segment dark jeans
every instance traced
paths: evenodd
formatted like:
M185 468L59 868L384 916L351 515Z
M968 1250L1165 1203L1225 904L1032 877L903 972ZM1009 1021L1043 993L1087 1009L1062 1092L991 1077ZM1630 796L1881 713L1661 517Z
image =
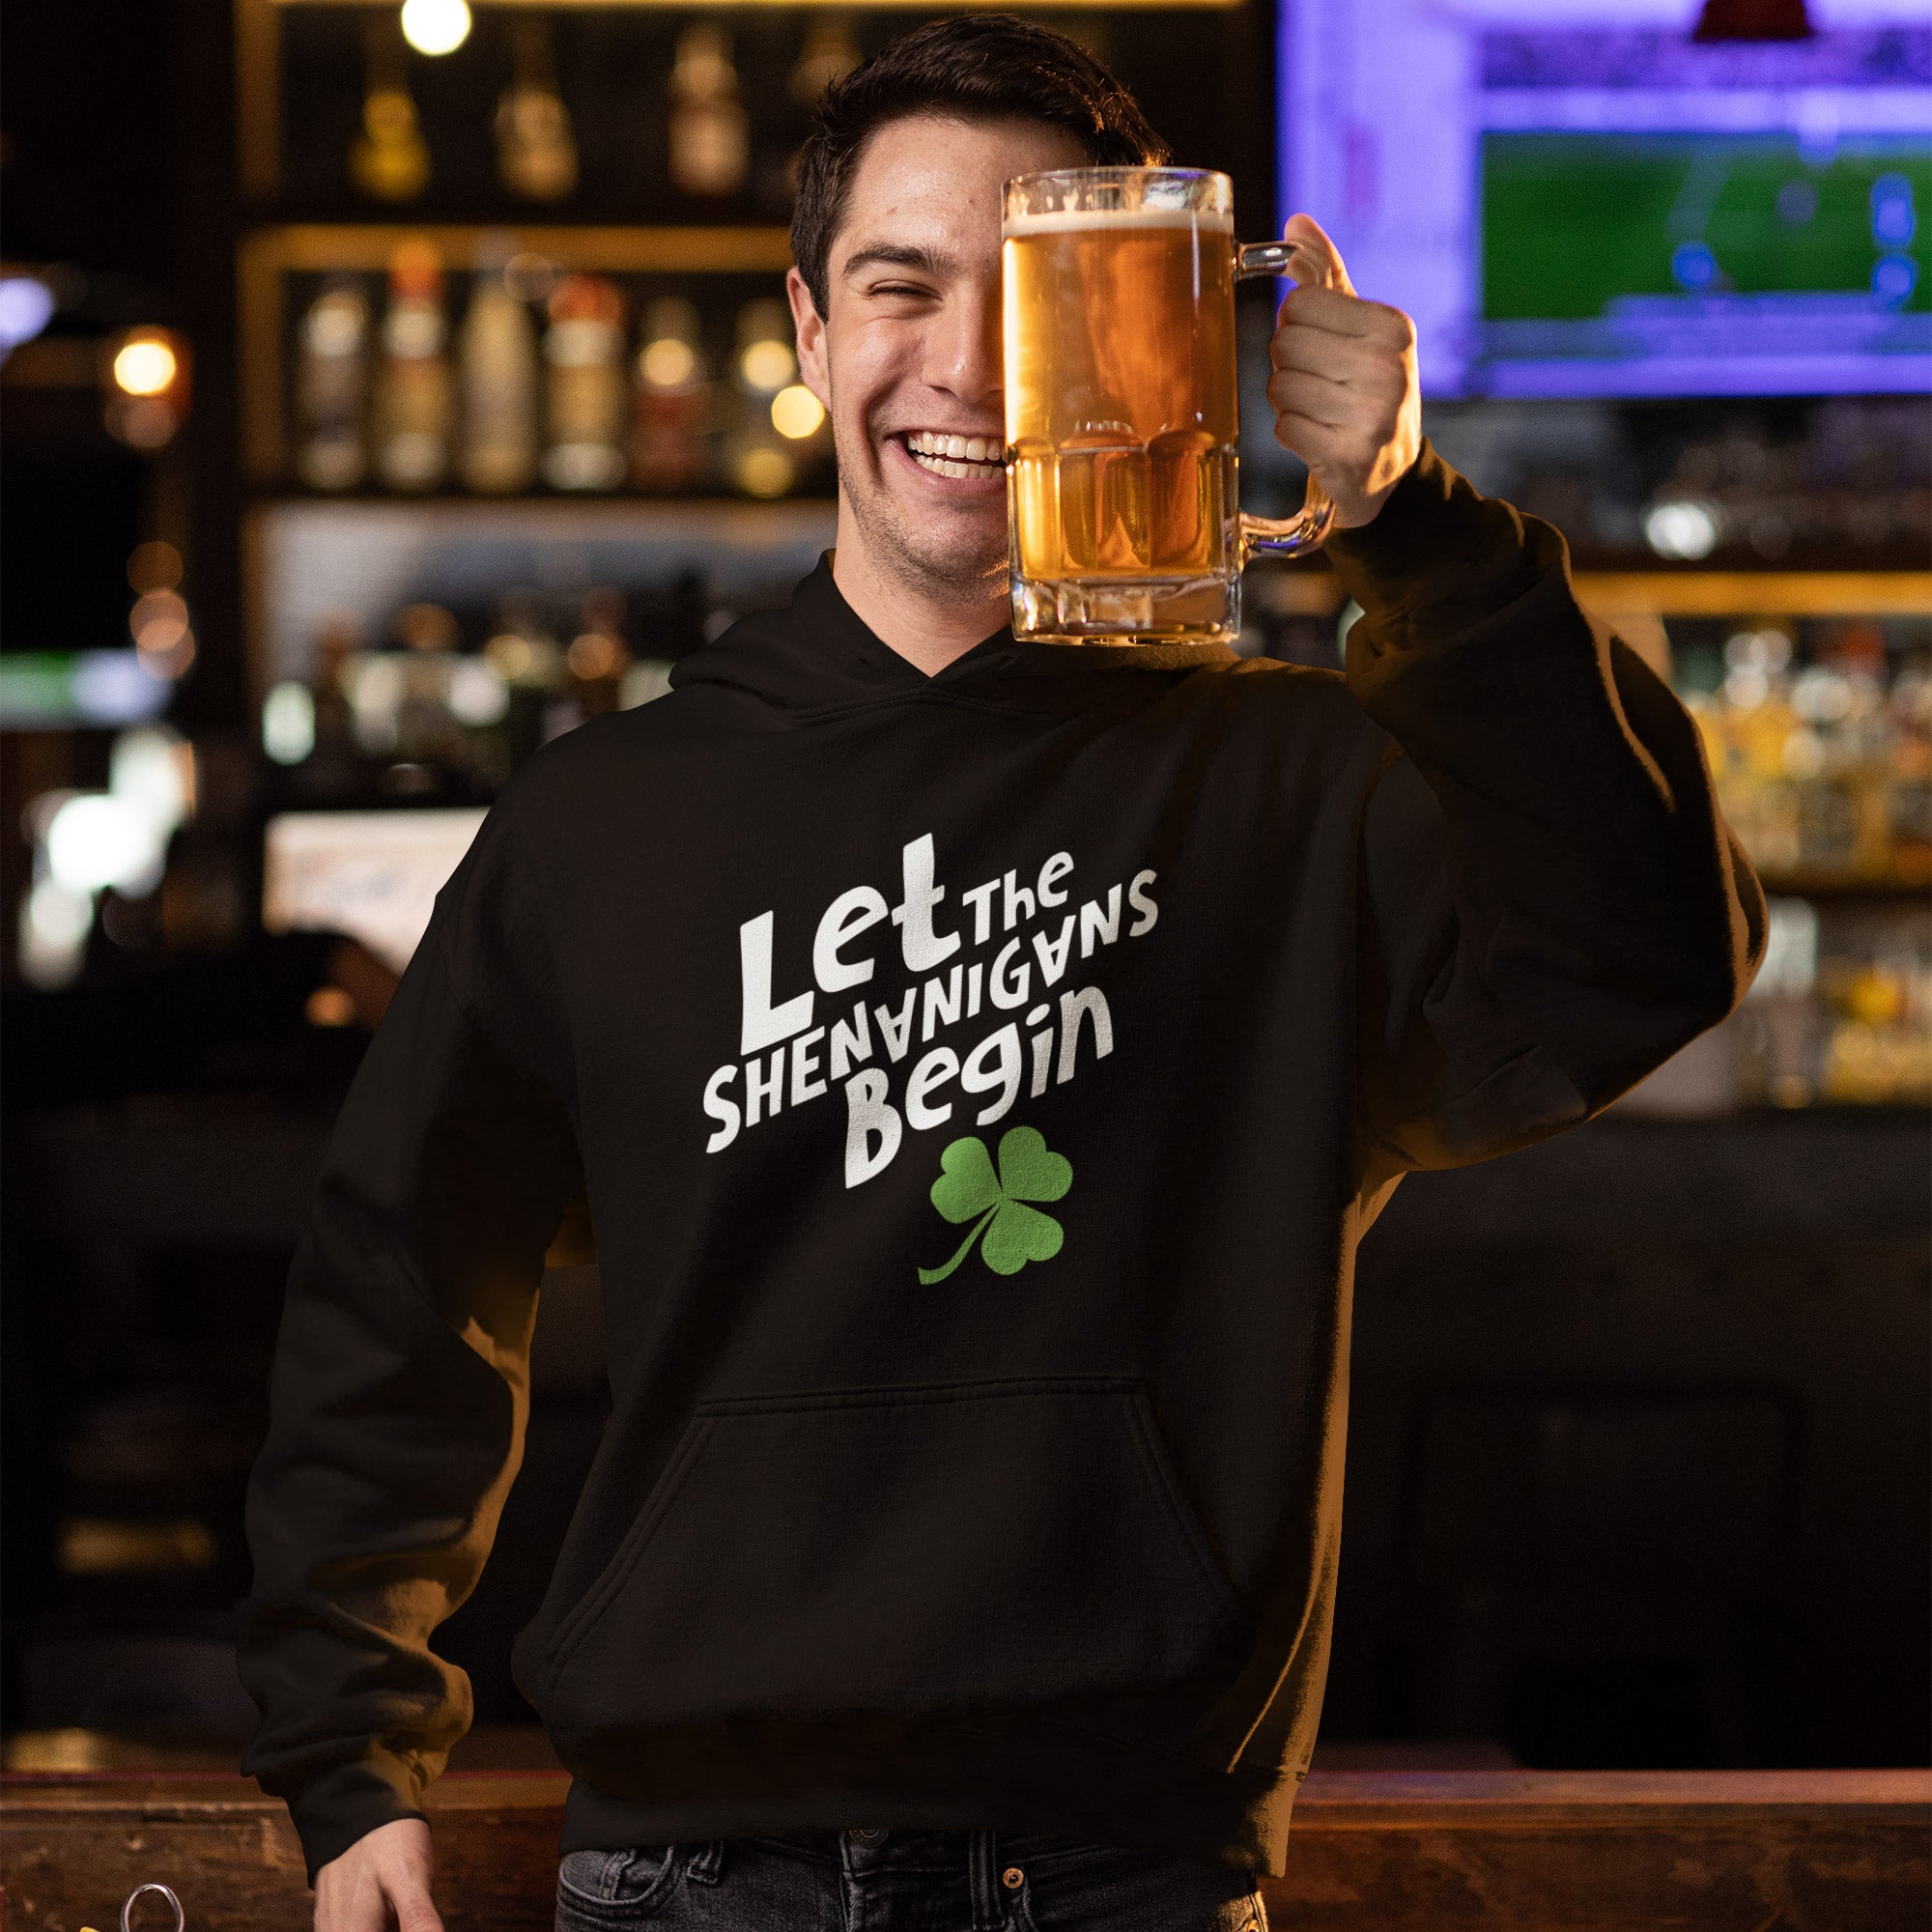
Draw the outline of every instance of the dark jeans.
M1255 1877L1230 1868L1054 1837L977 1831L826 1831L571 1853L559 1866L556 1932L609 1932L652 1921L678 1932L1266 1932L1267 1919Z

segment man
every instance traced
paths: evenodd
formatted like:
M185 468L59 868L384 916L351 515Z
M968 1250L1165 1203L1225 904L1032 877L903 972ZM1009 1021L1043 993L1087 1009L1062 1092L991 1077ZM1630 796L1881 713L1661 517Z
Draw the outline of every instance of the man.
M614 1411L541 1613L518 1644L518 1675L572 1773L558 1923L807 1924L846 1910L1025 1926L1253 1926L1314 1739L1334 1590L1353 1245L1402 1172L1491 1156L1585 1120L1736 1003L1759 952L1762 900L1716 811L1692 724L1661 682L1577 609L1557 533L1474 493L1423 444L1407 319L1354 295L1313 221L1289 224L1330 258L1337 286L1290 294L1272 345L1275 425L1338 504L1333 564L1361 608L1344 676L1237 659L1225 647L1017 643L1007 629L1000 324L1000 185L1033 169L1165 157L1132 102L1071 43L983 16L921 29L832 91L802 172L790 289L805 378L832 414L840 482L837 547L781 614L750 618L680 666L666 701L571 733L520 772L444 893L345 1109L294 1274L249 1524L259 1567L242 1668L265 1718L245 1767L292 1804L327 1932L435 1927L421 1794L468 1720L467 1686L427 1641L474 1583L517 1463L541 1258L567 1202L587 1194L607 1302Z

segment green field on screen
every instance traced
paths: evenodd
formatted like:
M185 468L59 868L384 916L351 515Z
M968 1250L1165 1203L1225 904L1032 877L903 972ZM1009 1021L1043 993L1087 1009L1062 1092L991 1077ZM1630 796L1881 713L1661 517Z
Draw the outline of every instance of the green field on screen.
M1903 311L1923 313L1932 303L1932 139L1914 136L1844 138L1829 161L1804 159L1795 138L1783 135L1634 135L1488 133L1482 143L1484 317L1492 321L1598 318L1616 297L1649 295L1866 292L1881 255L1909 254L1918 270ZM1909 242L1874 241L1871 191L1881 177L1902 175L1910 185L1916 226ZM1673 274L1673 254L1697 242L1715 258L1715 278L1698 287Z

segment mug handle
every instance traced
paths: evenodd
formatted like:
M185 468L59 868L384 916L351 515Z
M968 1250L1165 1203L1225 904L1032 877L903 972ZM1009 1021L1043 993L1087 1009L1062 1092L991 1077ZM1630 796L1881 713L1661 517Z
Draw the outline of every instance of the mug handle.
M1238 520L1240 559L1243 565L1252 554L1288 557L1317 548L1329 535L1335 512L1332 501L1311 473L1301 510L1290 519L1270 519L1241 513ZM1236 271L1238 279L1290 273L1300 286L1328 284L1327 265L1304 244L1282 241L1237 245Z

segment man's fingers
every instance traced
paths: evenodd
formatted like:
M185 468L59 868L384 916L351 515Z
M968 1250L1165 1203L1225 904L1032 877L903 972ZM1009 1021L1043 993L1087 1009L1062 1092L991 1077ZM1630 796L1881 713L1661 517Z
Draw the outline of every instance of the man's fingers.
M443 1932L442 1922L426 1889L407 1886L401 1887L392 1884L387 1890L398 1932Z
M428 1826L419 1817L393 1821L367 1833L318 1872L315 1889L315 1932L444 1932L430 1892L435 1864Z
M1316 470L1336 478L1366 474L1376 469L1378 455L1386 445L1386 438L1365 430L1359 421L1335 422L1332 418L1295 409L1277 410L1275 439Z
M1363 414L1360 402L1347 385L1319 371L1276 371L1267 384L1267 397L1277 414L1293 414L1338 429L1357 420Z
M1401 386L1402 369L1385 346L1358 337L1345 337L1291 326L1279 331L1270 343L1270 362L1275 371L1298 371L1322 375L1336 381L1372 387Z
M1353 287L1339 251L1324 230L1309 214L1297 213L1284 226L1284 240L1301 244L1321 265L1327 289L1353 294Z
M434 1867L433 1852L427 1829L419 1827L419 1821L403 1821L420 1828L413 1832L398 1831L395 1843L385 1848L379 1878L394 1917L397 1932L443 1932L442 1921L435 1907L431 1891Z
M1357 466L1362 453L1359 440L1348 429L1294 412L1278 412L1274 428L1275 440L1316 472L1337 477L1347 475Z
M1413 324L1405 311L1335 290L1299 286L1288 292L1277 310L1277 327L1300 326L1342 336L1367 339L1404 353L1413 348L1415 339Z

